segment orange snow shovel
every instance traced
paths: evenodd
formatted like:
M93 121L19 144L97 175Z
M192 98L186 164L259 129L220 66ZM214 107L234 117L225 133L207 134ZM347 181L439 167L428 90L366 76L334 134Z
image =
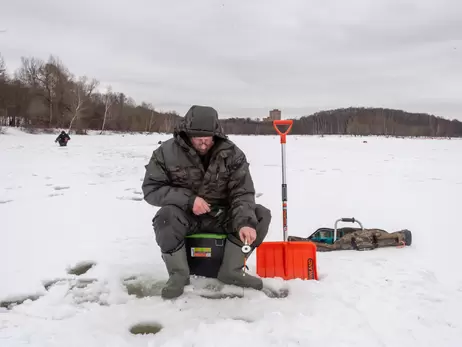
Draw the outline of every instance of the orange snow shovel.
M256 249L257 274L261 277L272 278L278 277L286 280L299 278L306 280L318 279L317 273L316 250L316 245L310 241L302 242L298 241L292 242L288 240L287 215L287 194L286 171L286 153L285 148L286 140L286 136L290 131L293 124L293 120L273 120L273 126L280 137L282 160L282 187L283 231L283 242L278 241L264 242ZM289 126L284 132L279 129L281 125Z

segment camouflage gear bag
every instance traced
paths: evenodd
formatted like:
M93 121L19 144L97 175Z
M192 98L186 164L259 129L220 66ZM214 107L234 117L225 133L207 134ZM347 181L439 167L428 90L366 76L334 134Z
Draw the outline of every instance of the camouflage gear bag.
M363 227L361 223L353 218L343 218L336 221L335 229L329 228L321 228L317 230L309 237L289 236L287 241L309 241L314 243L317 247L317 251L321 252L339 250L355 250L362 251L385 247L399 247L410 246L412 243L412 234L410 230L406 229L401 230L390 233L384 230L373 228L367 229ZM349 227L337 229L337 221L356 222L360 224L361 228L353 228ZM335 235L339 237L337 239Z

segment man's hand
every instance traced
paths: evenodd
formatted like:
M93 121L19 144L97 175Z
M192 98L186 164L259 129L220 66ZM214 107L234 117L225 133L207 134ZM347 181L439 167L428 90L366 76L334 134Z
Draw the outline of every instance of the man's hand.
M256 238L256 230L250 227L242 227L239 232L239 236L242 242L245 243L247 240L247 244L251 245L254 242Z
M210 206L205 200L200 197L196 197L194 201L193 210L193 212L195 215L199 215L210 212Z

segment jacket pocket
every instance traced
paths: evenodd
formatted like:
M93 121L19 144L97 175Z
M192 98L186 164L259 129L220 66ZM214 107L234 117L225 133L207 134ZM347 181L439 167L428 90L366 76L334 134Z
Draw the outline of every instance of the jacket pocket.
M180 186L184 186L187 185L189 180L187 171L184 168L177 166L173 167L168 168L169 173L172 184Z

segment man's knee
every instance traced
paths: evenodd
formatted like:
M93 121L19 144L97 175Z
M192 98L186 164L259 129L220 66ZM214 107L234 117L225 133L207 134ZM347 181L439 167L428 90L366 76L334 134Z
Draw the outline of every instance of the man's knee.
M253 247L257 247L263 242L266 237L268 233L272 217L271 212L268 208L264 207L263 205L257 204L256 207L255 212L257 219L258 223L256 228L257 236L255 241L254 242Z
M259 223L267 223L269 227L272 217L271 212L269 209L262 205L258 204L256 204L255 214Z
M262 205L256 203L255 214L257 219L256 234L256 240L252 243L252 247L258 247L263 241L267 236L272 217L271 215L271 211ZM239 237L239 232L233 232L228 235L228 239L232 242L240 246L244 245L243 244Z
M190 222L185 212L181 209L172 205L168 205L159 209L154 218L153 219L153 226L157 243L159 246L162 252L167 253L176 250L183 242L190 228Z

